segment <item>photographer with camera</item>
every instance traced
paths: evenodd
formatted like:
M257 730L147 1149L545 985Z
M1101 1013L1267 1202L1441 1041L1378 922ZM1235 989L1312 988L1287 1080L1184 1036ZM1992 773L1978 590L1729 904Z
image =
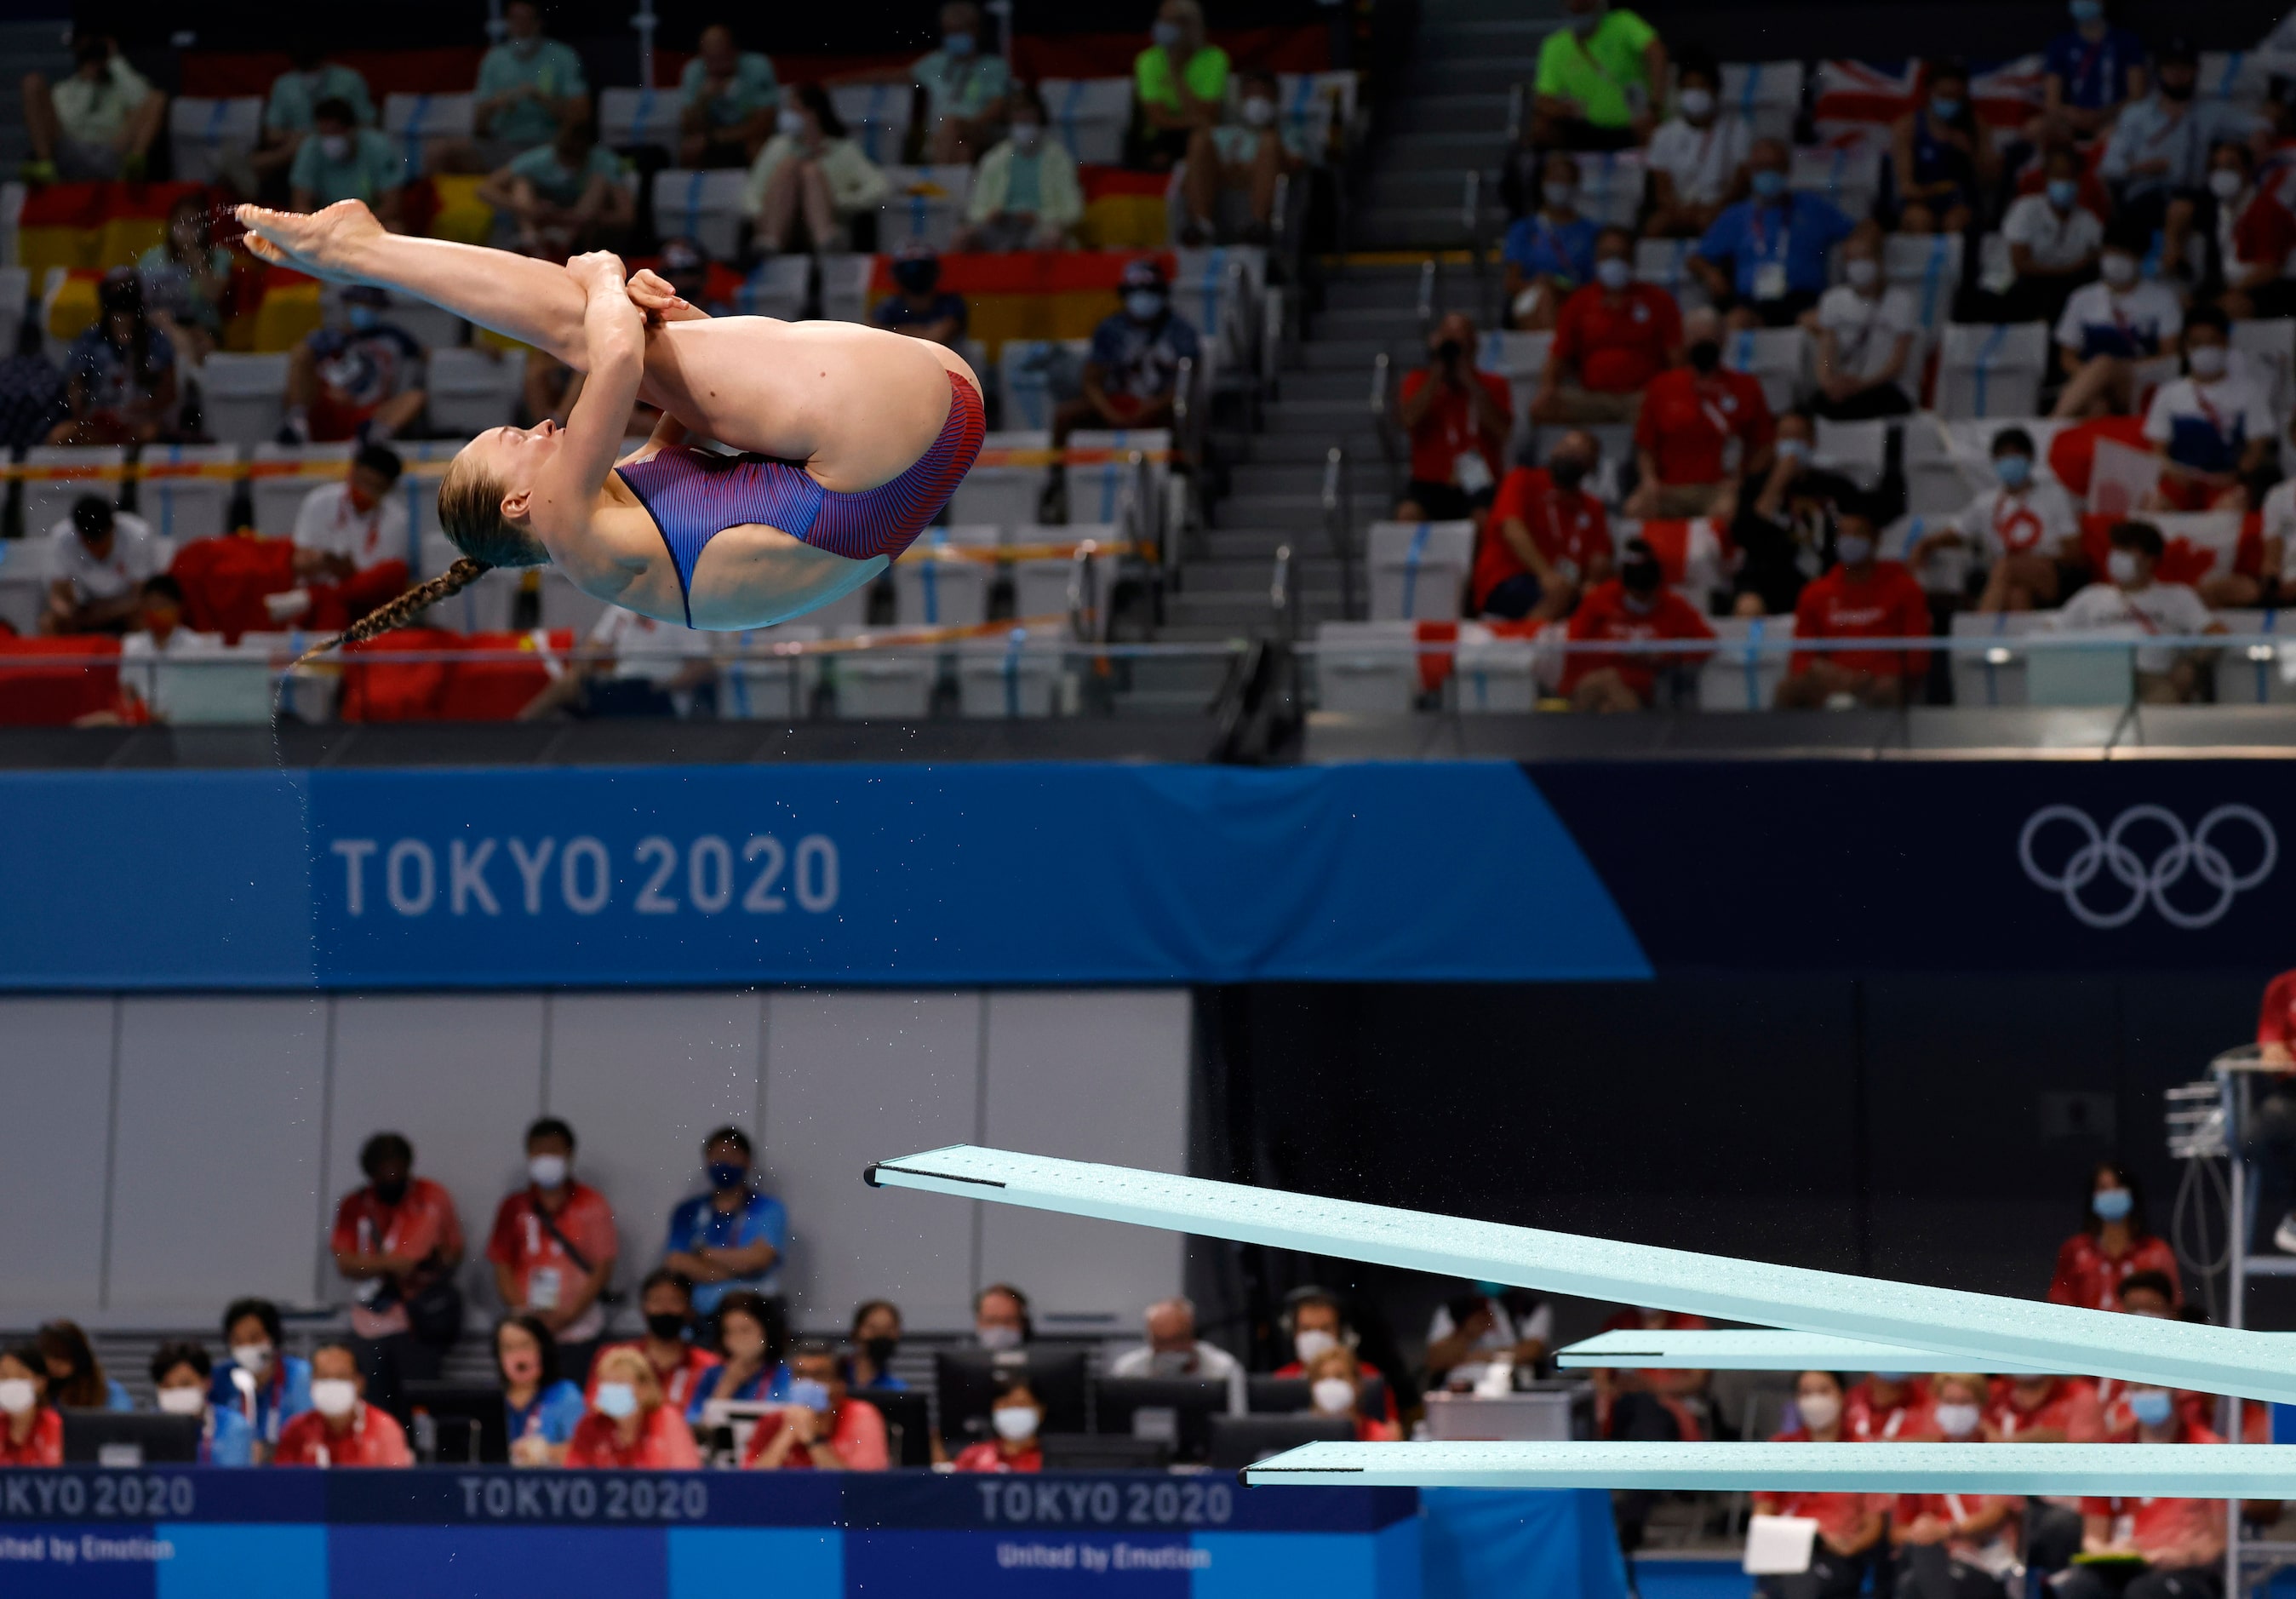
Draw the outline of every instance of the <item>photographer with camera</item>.
M1430 335L1428 365L1403 375L1396 415L1411 447L1410 480L1394 515L1404 521L1467 520L1489 504L1504 464L1504 452L1512 424L1512 397L1505 380L1477 369L1473 355L1478 335L1472 319L1456 311L1440 319Z
M341 1198L330 1245L337 1271L353 1285L352 1343L371 1400L396 1414L403 1411L402 1382L439 1377L445 1352L460 1332L463 1305L453 1275L464 1253L464 1239L451 1197L440 1184L413 1175L414 1150L405 1136L386 1130L368 1137L360 1152L360 1167L368 1183Z

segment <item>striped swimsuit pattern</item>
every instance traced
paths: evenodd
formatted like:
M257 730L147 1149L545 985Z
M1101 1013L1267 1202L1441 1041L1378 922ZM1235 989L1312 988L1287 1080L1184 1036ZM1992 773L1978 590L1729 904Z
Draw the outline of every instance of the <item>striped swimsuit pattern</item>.
M646 460L619 467L618 472L655 522L677 571L689 627L692 624L690 588L695 564L710 539L727 528L756 523L772 527L814 546L849 559L897 558L940 511L978 456L986 427L980 397L971 383L951 372L951 403L939 438L913 465L883 485L854 494L825 490L799 463L754 455L727 455L685 446L662 449Z

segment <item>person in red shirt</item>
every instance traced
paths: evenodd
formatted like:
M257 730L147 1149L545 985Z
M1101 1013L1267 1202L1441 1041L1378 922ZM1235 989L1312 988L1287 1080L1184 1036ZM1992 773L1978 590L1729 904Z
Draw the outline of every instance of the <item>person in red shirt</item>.
M526 1138L529 1185L504 1197L496 1214L487 1252L505 1312L532 1314L549 1329L557 1341L563 1376L578 1383L585 1380L605 1322L600 1297L611 1278L619 1246L613 1215L603 1194L572 1178L571 1161L577 1143L571 1128L557 1117L544 1117L529 1127Z
M1362 1360L1357 1332L1349 1325L1343 1302L1332 1291L1308 1284L1287 1294L1280 1323L1295 1357L1270 1374L1280 1380L1306 1378L1308 1364L1329 1350L1341 1348ZM1383 1417L1388 1423L1399 1423L1396 1375L1373 1365L1385 1387ZM1533 1349L1517 1349L1516 1359L1525 1365L1533 1365L1546 1347L1541 1343Z
M1042 1407L1022 1377L1015 1377L1003 1386L992 1405L990 1422L996 1437L972 1444L959 1453L952 1464L956 1472L988 1473L1035 1473L1043 1471L1043 1456L1037 1433L1043 1416Z
M2052 1302L2103 1310L2120 1308L2120 1288L2123 1281L2137 1272L2159 1272L2170 1286L2174 1302L2181 1302L2180 1276L2173 1248L2149 1232L2141 1190L2133 1174L2113 1162L2100 1162L2094 1169L2085 1227L2061 1245L2046 1298Z
M2000 1377L1989 1397L1987 1423L2001 1441L2039 1443L2100 1441L2105 1435L2103 1418L2095 1385L2087 1378L2037 1374Z
M2256 1034L2260 1062L2283 1068L2254 1103L2241 1133L2243 1156L2257 1172L2259 1200L2287 1192L2291 1170L2296 1170L2296 969L2277 975L2267 983L2261 1001ZM2274 1245L2284 1253L2296 1254L2296 1210L2286 1210L2272 1235ZM2272 1211L2259 1202L2257 1213L2268 1216Z
M1842 695L1867 707L1897 707L1917 697L1929 659L1928 650L1900 647L1887 650L1826 651L1800 647L1805 643L1831 639L1926 637L1932 628L1927 598L1917 579L1899 562L1877 561L1874 521L1865 512L1843 508L1836 529L1837 564L1804 587L1796 605L1796 649L1776 696L1780 708L1819 709Z
M1635 238L1628 229L1613 226L1601 230L1595 243L1595 282L1574 291L1562 305L1538 390L1530 406L1531 419L1542 422L1634 422L1639 415L1644 390L1660 373L1682 362L1683 321L1675 298L1664 289L1634 280Z
M637 1348L623 1344L599 1352L593 1374L597 1380L590 1410L577 1425L564 1459L566 1466L617 1469L694 1470L701 1468L700 1454L682 1412L667 1403L652 1365Z
M45 1361L37 1344L22 1343L0 1350L0 1466L55 1466L62 1463L62 1431L61 1415L48 1401Z
M414 1464L403 1430L395 1416L365 1400L365 1382L356 1352L348 1342L332 1341L320 1344L311 1357L313 1408L292 1418L282 1430L270 1463L274 1465L336 1467L406 1467Z
M1735 513L1740 480L1767 472L1775 430L1772 414L1756 379L1721 365L1720 324L1710 309L1685 318L1684 335L1688 340L1688 365L1669 368L1650 380L1635 430L1640 481L1625 504L1626 513L1641 519L1710 517L1728 521Z
M1476 330L1471 318L1455 311L1440 320L1429 336L1429 364L1403 375L1398 398L1398 422L1411 442L1410 481L1395 513L1397 520L1411 521L1468 520L1479 504L1486 504L1497 481L1513 420L1512 391L1503 377L1480 371L1475 364Z
M719 1357L699 1348L689 1340L693 1323L691 1283L681 1274L662 1267L647 1275L641 1286L641 1308L647 1330L641 1340L610 1345L599 1352L598 1360L616 1349L637 1350L650 1364L667 1404L684 1415L693 1398L701 1375L721 1364Z
M1664 585L1661 565L1647 543L1638 538L1628 541L1618 577L1591 587L1570 620L1568 636L1573 645L1604 640L1711 640L1715 635L1707 621L1685 598ZM1701 662L1710 652L1694 648L1679 653L1639 652L1628 653L1574 650L1568 656L1560 686L1577 710L1625 711L1646 709L1653 701L1660 668Z
M395 1131L369 1136L360 1152L360 1165L369 1182L340 1201L330 1243L338 1272L356 1285L351 1323L373 1401L398 1414L402 1381L437 1379L446 1351L460 1331L463 1305L452 1276L465 1253L462 1228L451 1196L440 1184L411 1175L414 1154L409 1140Z
M789 1358L792 1375L788 1404L773 1416L762 1420L752 1433L742 1464L748 1469L882 1471L890 1465L886 1428L882 1413L873 1404L849 1396L833 1349L824 1341L807 1340L795 1345Z
M1360 1409L1362 1370L1354 1354L1343 1347L1327 1349L1307 1365L1304 1374L1310 1382L1310 1408L1314 1414L1346 1418L1353 1424L1357 1441L1395 1441L1399 1436L1399 1429L1393 1422L1365 1416Z
M1819 1522L1809 1570L1800 1579L1763 1577L1756 1587L1770 1599L1849 1599L1862 1587L1870 1554L1881 1543L1888 1526L1884 1512L1890 1496L1854 1493L1781 1492L1757 1490L1751 1499L1756 1513L1810 1518ZM1808 1371L1797 1377L1795 1408L1797 1424L1779 1433L1774 1442L1845 1442L1845 1396L1840 1377L1827 1371Z
M2101 1555L2136 1555L2146 1563L2137 1575L2095 1565L2076 1565L2053 1581L2062 1599L2194 1599L2220 1593L2220 1565L2225 1546L2225 1506L2220 1501L2130 1496L2083 1498L2083 1552ZM2220 1444L2221 1438L2181 1413L2168 1390L2142 1387L2129 1390L2135 1429L2120 1440L2139 1444Z
M1614 563L1607 512L1600 499L1582 488L1598 463L1600 445L1590 433L1574 429L1555 444L1544 468L1516 467L1504 479L1480 536L1470 593L1478 615L1545 622L1568 615L1585 586L1608 578Z
M1931 1383L1926 1376L1902 1373L1871 1373L1849 1390L1845 1398L1844 1423L1848 1436L1856 1442L1898 1441L1928 1435L1933 1426Z
M2223 286L2216 303L2233 320L2284 317L2296 311L2296 282L2282 275L2284 265L2296 245L2296 217L2270 187L2260 187L2253 182L2253 155L2245 141L2226 140L2217 144L2210 153L2209 184L2217 199L2217 255Z
M2018 1565L2018 1521L2023 1502L2019 1496L1950 1493L1900 1495L1890 1507L1890 1540L1897 1555L1896 1599L2005 1599L2005 1576ZM1955 1442L1997 1441L1983 1416L1988 1379L1975 1374L1938 1374L1928 1384L1935 1401L1925 1439Z

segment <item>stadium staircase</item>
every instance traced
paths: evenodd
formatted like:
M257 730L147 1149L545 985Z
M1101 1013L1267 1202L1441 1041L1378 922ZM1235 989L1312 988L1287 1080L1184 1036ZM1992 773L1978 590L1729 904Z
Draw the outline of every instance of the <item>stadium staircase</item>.
M58 18L0 21L0 178L13 179L29 148L24 126L20 89L24 75L37 70L53 80L72 71L73 62L64 39L65 23Z

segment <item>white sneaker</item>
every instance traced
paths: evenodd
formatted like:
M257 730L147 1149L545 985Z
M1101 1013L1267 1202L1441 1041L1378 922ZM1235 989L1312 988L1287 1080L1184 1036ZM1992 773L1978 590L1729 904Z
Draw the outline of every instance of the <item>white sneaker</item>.
M2284 1253L2296 1255L2296 1211L2292 1211L2282 1218L2273 1235L2274 1245Z

